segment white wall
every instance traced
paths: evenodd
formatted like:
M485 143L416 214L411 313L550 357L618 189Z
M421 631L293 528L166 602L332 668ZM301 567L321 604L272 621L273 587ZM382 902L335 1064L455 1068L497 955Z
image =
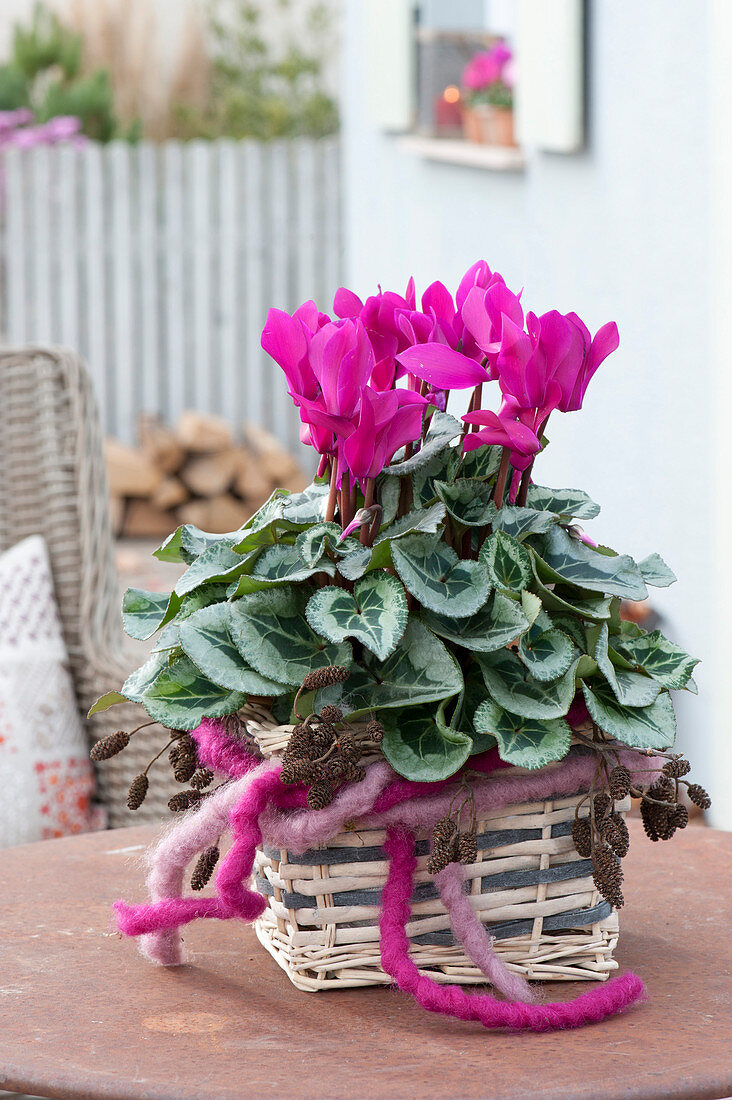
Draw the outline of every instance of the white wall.
M515 287L525 286L525 304L537 311L575 309L593 329L611 318L618 321L622 346L593 381L583 413L551 419L552 446L542 462L539 477L548 484L583 486L604 507L591 532L617 548L641 556L658 549L677 572L679 584L653 594L653 602L667 618L667 630L705 662L698 669L699 698L677 694L681 746L693 756L696 777L716 794L715 822L732 828L732 806L721 773L722 722L718 678L712 675L712 656L729 653L729 642L717 625L713 586L715 509L730 506L715 484L713 428L716 394L711 334L710 93L710 0L594 0L588 3L589 139L586 153L567 156L531 153L525 173L508 174L430 163L399 149L396 138L376 131L365 118L364 0L349 0L345 7L344 107L345 121L345 198L349 283L360 293L370 293L377 283L399 290L412 272L421 286L438 277L453 286L470 263L482 256Z

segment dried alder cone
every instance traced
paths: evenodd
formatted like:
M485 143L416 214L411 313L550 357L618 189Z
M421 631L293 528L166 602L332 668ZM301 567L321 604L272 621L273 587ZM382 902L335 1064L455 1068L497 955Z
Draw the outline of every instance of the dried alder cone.
M319 713L312 713L294 727L282 758L281 780L287 784L310 783L307 802L310 809L319 810L330 804L339 785L344 782L359 782L365 777L365 769L360 766L361 748L343 721L343 711L337 706L327 703ZM349 675L348 670L340 666L326 666L306 675L296 697L295 708L297 714L297 700L302 693L345 682Z
M616 909L625 904L621 888L623 877L621 861L629 851L629 832L623 816L615 810L615 803L630 794L641 799L640 812L645 834L653 841L670 839L677 830L686 827L689 817L687 808L680 800L680 786L686 786L689 800L705 809L712 805L707 792L697 784L690 784L681 778L690 772L690 763L680 755L649 750L649 755L666 757L659 776L647 786L636 784L629 770L617 762L611 767L612 754L616 751L601 738L592 745L600 755L602 766L597 768L602 780L601 787L584 797L577 806L571 829L572 842L579 856L592 861L592 877L598 892ZM588 803L588 815L580 817L579 810Z

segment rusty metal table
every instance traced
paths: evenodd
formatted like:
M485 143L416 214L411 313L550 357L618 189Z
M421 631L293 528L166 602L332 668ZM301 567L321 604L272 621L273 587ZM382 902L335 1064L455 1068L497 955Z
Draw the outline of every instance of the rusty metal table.
M231 1100L244 1097L330 1098L435 1097L537 1098L717 1098L732 1095L732 1044L729 929L732 835L691 827L667 844L650 845L633 822L632 847L627 863L627 893L618 958L622 968L633 968L646 980L651 999L626 1015L580 1031L544 1035L487 1033L481 1026L440 1019L417 1008L408 997L384 988L312 994L297 992L244 924L209 921L187 927L185 934L191 964L170 971L154 967L139 956L133 944L109 933L109 905L114 898L143 899L141 853L155 831L145 827L42 843L0 852L0 1088L65 1098L133 1098L137 1100ZM551 998L567 998L588 987L561 983L545 988Z

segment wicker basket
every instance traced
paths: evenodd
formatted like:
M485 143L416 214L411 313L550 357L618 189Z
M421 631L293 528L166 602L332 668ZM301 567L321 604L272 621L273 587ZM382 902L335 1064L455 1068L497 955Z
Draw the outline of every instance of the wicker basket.
M578 799L576 795L538 803L510 806L481 818L478 824L478 862L465 869L475 909L492 934L497 952L510 967L533 980L604 980L617 965L612 956L618 939L618 916L593 886L590 861L578 856L569 833ZM256 888L270 899L268 908L256 924L257 936L298 988L308 990L387 984L392 980L380 967L378 918L380 894L388 869L382 848L383 830L355 830L337 835L329 843L292 858L286 850L262 848L255 861ZM418 836L417 861L411 923L407 926L415 962L436 980L472 984L485 982L485 977L467 958L461 946L455 944L449 920L431 876L425 871L430 842L426 834ZM292 726L278 726L265 710L247 713L247 724L267 756L279 753L287 743ZM630 807L629 799L616 807L623 815ZM365 744L366 760L371 746Z

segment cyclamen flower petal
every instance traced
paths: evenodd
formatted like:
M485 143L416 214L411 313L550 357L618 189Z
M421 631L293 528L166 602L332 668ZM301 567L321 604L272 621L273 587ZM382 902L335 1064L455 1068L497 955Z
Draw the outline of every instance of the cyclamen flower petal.
M486 289L494 275L485 260L479 260L470 267L461 280L456 293L456 303L457 311L461 313L468 293L475 286Z
M483 444L498 445L510 448L520 454L529 457L537 453L542 448L534 430L516 420L502 418L490 410L478 410L461 417L465 423L480 426L480 431L466 435L463 441L463 450L467 451L475 449Z
M479 364L444 344L433 342L412 347L400 352L396 358L412 375L442 390L463 389L473 387L489 380L488 372Z
M333 312L340 318L354 318L360 315L363 308L363 302L354 292L344 287L340 287L336 292L333 303Z
M602 363L619 345L619 336L616 322L610 322L601 327L591 341L588 329L576 314L570 313L565 316L574 336L572 355L566 358L556 373L556 377L561 387L561 398L557 406L564 412L576 411L581 408L587 388L592 377Z

